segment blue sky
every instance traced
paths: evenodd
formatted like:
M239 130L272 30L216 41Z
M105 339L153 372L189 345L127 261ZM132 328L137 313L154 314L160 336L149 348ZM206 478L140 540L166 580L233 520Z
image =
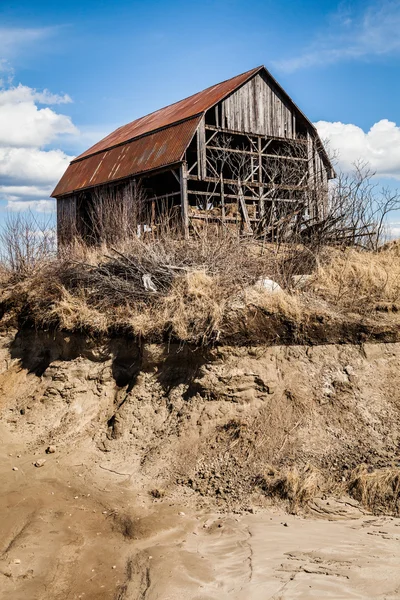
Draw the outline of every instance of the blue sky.
M48 195L72 156L82 151L118 126L215 83L264 63L306 114L339 151L343 169L359 158L370 161L374 170L393 187L400 179L400 0L333 2L304 0L206 0L199 2L184 0L114 1L96 0L55 2L42 0L3 0L0 4L0 170L0 210L19 210L29 206L37 211L52 210Z

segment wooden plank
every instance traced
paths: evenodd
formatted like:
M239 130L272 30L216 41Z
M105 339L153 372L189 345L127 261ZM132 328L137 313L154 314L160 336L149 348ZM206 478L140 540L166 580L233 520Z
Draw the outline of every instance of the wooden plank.
M73 240L77 233L77 198L75 194L57 199L56 207L57 211L57 241L58 247L72 243Z
M220 192L221 212L222 220L224 223L226 215L225 214L225 205L224 186L224 182L223 177L221 172L220 181Z
M238 194L240 206L243 214L244 220L245 222L249 233L253 233L252 229L247 209L244 197L244 195L241 189L239 189L239 193Z
M292 186L275 184L273 183L263 182L262 185L263 187L268 189L285 190L290 190L305 191L309 188L305 185ZM218 184L221 179L215 177L208 177L204 180L209 183ZM250 188L260 188L260 182L246 182L246 186ZM233 180L224 178L224 183L229 185L233 185L237 186L237 180ZM187 180L194 181L199 181L198 177L194 175L189 175ZM204 192L202 193L206 194L209 192ZM256 190L253 192L256 193Z
M309 160L306 158L298 157L294 157L289 155L285 155L273 154L262 153L263 157L275 158L284 160L295 161L306 162ZM226 150L233 153L257 157L259 156L259 153L256 151L237 149L239 148L226 148ZM225 148L223 148L216 146L207 146L207 149L215 151L220 151Z
M200 178L202 179L207 175L206 166L206 145L205 122L205 117L203 116L198 126L197 133L197 161L199 166L198 171Z
M218 131L222 133L233 135L246 135L259 136L264 139L268 139L280 141L287 141L286 138L275 135L259 134L251 132L243 132L245 131L231 129L226 127L222 128L218 128L212 125L206 124L206 130ZM307 140L302 138L296 138L296 144L307 144Z
M187 163L183 162L180 168L180 178L181 210L182 222L183 228L184 236L187 240L189 237L189 212L188 193L187 182L188 178L187 171Z
M260 197L259 199L258 208L259 218L264 218L265 210L263 194L264 189L263 184L262 158L263 158L262 146L262 142L261 138L258 138L258 165L259 169L258 173L259 193Z

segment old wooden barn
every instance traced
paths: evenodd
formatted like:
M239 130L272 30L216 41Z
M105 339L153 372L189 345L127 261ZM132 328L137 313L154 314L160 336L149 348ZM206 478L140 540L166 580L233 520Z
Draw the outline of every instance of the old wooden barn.
M76 234L95 242L106 236L107 223L117 221L119 235L130 222L136 232L156 231L159 222L167 216L178 221L186 236L197 231L206 223L216 223L222 227L236 227L241 234L274 238L281 222L297 224L300 216L316 222L323 217L326 204L328 180L334 176L334 171L315 128L263 65L225 81L119 128L72 161L52 194L57 200L58 242L67 244Z

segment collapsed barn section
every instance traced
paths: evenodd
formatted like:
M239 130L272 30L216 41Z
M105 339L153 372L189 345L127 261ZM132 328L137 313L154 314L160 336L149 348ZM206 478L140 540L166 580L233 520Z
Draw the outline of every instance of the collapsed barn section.
M236 228L240 234L259 236L274 241L282 224L293 229L306 219L313 222L323 219L326 209L329 179L334 178L334 170L314 126L264 67L258 67L121 127L72 161L52 194L57 200L58 239L60 244L70 243L77 235L92 243L106 239L110 229L121 235L128 229L137 233L155 232L166 221L175 223L188 236L210 223L223 227Z

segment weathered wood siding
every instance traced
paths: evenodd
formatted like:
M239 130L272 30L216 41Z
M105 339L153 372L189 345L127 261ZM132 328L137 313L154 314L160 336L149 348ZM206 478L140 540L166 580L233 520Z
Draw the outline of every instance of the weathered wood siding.
M259 73L234 93L222 102L222 128L269 136L289 138L295 137L295 114L279 94Z
M76 236L77 230L77 201L76 196L73 195L57 199L57 240L59 246L66 245L72 242Z

